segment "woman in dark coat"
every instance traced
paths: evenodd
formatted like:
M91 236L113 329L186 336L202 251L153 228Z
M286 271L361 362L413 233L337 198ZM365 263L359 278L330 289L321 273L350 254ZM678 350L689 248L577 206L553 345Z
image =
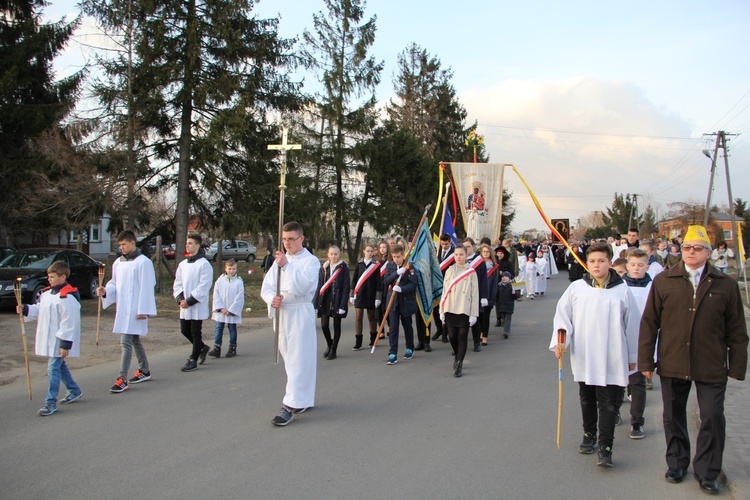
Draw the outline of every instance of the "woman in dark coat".
M328 347L324 352L324 356L328 361L336 358L337 349L341 334L341 319L347 316L350 287L350 275L347 263L340 260L340 249L334 245L328 248L328 260L321 266L318 286L313 301L314 306L317 311L317 315L321 320L321 328ZM330 324L330 318L333 318L334 335L331 339Z

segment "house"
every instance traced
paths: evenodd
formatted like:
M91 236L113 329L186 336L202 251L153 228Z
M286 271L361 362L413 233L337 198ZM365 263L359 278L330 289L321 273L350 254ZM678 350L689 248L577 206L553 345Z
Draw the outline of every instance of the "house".
M721 241L725 241L731 248L734 244L731 222L731 215L725 213L712 211L711 216L713 223L706 228L709 234L709 237L714 245ZM683 219L671 219L659 222L659 234L664 235L671 239L685 234L689 223ZM742 218L735 216L735 223L739 221L744 224ZM715 234L717 227L721 228L722 234Z

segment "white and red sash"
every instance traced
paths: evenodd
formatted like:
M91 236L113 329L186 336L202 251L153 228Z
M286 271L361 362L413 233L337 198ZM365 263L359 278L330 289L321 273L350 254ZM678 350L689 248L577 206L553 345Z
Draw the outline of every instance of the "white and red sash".
M445 260L440 263L440 268L441 272L445 272L450 265L452 265L455 261L455 256L452 252Z
M387 269L387 265L388 261L385 261L380 267L380 275L382 279L385 275Z
M342 266L340 265L339 264L338 268L330 277L326 282L321 288L319 295L321 297L326 293L328 289L333 283L342 270Z
M487 277L490 277L500 266L501 265L497 264L489 270L487 272Z
M375 271L379 268L377 262L372 262L369 266L365 271L360 277L355 287L354 294L356 296L359 290L366 280L373 275Z
M445 301L450 293L452 292L454 288L459 282L467 277L473 273L477 273L473 267L472 268L466 269L460 274L456 276L443 296L440 303L440 308L442 312L444 309L444 305Z
M484 263L484 258L483 260L480 256L476 256L470 263L472 267L476 270L478 270L479 266Z

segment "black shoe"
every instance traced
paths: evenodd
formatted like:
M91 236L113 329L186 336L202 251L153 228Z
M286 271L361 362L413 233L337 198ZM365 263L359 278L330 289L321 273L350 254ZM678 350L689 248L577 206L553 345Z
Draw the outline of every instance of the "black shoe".
M676 484L681 482L687 474L687 469L675 469L669 468L665 475L666 481L672 483Z
M328 360L332 360L336 359L337 355L336 353L336 349L331 348L330 351L330 352L326 358Z
M473 351L476 352L480 352L482 350L480 344L481 343L475 343L474 346Z
M510 336L509 335L508 333L503 333L503 338L506 339Z
M208 352L208 356L214 357L216 358L220 358L221 354L221 347L215 344L212 350Z
M424 344L423 342L420 342L415 346L414 351L421 351L425 349Z
M429 342L426 342L424 346L424 351L427 352L431 352L432 350L432 349Z
M500 321L497 321L494 326L497 327L501 327L502 325Z
M609 468L613 467L612 456L612 449L610 445L606 447L600 447L598 454L598 458L597 465L600 466Z
M236 356L236 345L231 345L230 343L226 357L228 358Z
M355 344L352 349L353 350L357 351L362 349L362 335L355 336L356 339Z
M181 369L181 371L186 372L193 371L197 369L197 364L195 360L191 358L189 359L188 359L186 363Z
M292 422L294 419L292 412L287 409L286 407L282 407L277 416L272 419L272 423L277 426L285 426Z
M331 345L329 344L323 354L323 357L326 358L327 358L331 351Z
M696 474L694 477L699 483L701 490L709 494L715 494L719 493L720 489L717 479L704 479Z
M208 345L204 345L199 355L199 364L204 364L207 355L209 351L209 349Z
M438 331L438 333L437 331L433 337L432 335L432 340L436 340L440 338L442 334L442 332Z
M442 342L444 343L448 343L449 341L448 335L447 334L442 336Z
M458 378L462 377L462 361L459 361L456 366L455 370L454 371L454 378Z
M592 454L597 447L597 443L595 434L589 433L585 433L582 442L579 447L578 451L583 454Z

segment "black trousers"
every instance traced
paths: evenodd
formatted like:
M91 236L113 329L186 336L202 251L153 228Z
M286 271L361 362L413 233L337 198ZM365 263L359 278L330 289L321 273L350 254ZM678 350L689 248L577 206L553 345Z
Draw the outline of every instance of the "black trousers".
M321 315L320 319L321 321L321 329L328 346L333 348L336 352L341 335L341 327L342 317L333 317L334 336L331 338L330 322L331 316L325 315Z
M488 337L492 308L488 306L489 307L481 308L478 320L478 322L480 325L480 329L481 333L483 333L485 337Z
M646 377L639 370L629 376L628 392L631 397L630 411L631 417L631 425L643 425L645 421L644 416L643 417L646 404L646 397L647 393L646 384Z
M425 325L421 316L418 313L415 317L415 327L417 338L418 343L426 344L430 344L430 325Z
M433 309L433 321L431 322L435 324L436 331L436 335L438 334L442 335L444 333L442 320L440 318L440 308L438 303Z
M579 381L579 393L582 415L584 433L590 433L596 436L598 423L599 447L612 447L614 439L614 434L618 412L622 402L625 388L613 385L601 386L588 385Z
M205 345L202 340L202 320L192 320L180 319L180 325L181 333L192 343L192 352L190 358L197 361L200 353Z
M704 383L695 381L700 419L700 424L696 444L696 450L693 460L694 473L704 479L717 479L722 467L722 461L726 435L725 430L724 402L727 383ZM664 412L663 417L667 449L666 458L668 467L687 469L690 462L690 444L687 423L687 403L692 381L660 376Z

